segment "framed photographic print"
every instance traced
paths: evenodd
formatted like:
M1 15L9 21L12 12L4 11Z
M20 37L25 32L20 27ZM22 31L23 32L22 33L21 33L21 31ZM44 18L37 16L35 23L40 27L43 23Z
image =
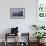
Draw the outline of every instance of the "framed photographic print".
M24 19L25 17L25 8L10 8L10 18L13 19Z
M40 18L46 18L46 0L37 0L37 14L39 17Z

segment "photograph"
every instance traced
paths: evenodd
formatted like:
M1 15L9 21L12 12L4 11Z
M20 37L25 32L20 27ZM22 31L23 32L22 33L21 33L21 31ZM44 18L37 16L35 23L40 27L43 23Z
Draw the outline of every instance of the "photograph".
M25 8L10 8L10 18L13 19L24 19L25 17Z

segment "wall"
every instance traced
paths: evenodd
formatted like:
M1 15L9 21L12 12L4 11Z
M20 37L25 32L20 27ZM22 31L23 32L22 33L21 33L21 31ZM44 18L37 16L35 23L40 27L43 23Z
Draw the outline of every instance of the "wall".
M19 27L19 32L30 32L31 37L32 36L32 32L33 32L31 28L32 23L33 24L36 24L36 0L0 0L0 34L2 34L6 32L10 32L10 30L6 30L12 27L17 27L15 26ZM25 8L25 19L10 19L10 8Z

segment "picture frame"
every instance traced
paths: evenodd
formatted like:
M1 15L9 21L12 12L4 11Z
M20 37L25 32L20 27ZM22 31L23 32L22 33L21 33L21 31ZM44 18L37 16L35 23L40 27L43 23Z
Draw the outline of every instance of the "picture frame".
M10 8L10 18L13 19L24 19L25 17L25 8Z
M40 18L46 18L46 3L45 5L46 1L46 0L37 0L36 4L37 2L36 8L37 6L36 10L37 8L37 16Z

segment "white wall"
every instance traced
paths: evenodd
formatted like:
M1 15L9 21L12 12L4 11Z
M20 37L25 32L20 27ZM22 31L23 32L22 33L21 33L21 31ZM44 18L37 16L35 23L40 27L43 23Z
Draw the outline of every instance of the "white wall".
M0 0L0 34L1 34L5 32L6 32L7 29L13 27L17 27L15 26L19 27L19 32L30 32L31 36L32 35L32 31L33 32L31 28L32 23L33 24L36 24L36 0ZM25 8L25 19L10 19L10 8ZM7 32L8 32L8 31L7 30Z

